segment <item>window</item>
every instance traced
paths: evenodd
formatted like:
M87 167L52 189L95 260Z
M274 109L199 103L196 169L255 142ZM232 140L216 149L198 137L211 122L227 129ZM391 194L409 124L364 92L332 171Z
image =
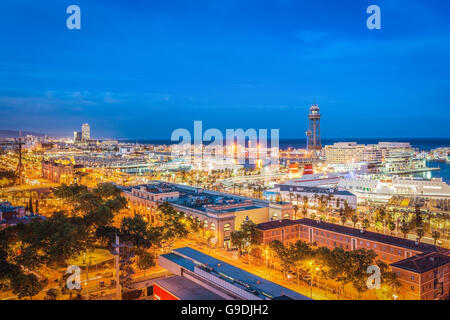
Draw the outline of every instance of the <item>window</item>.
M211 223L210 227L211 228L209 229L214 231L215 229L215 224L213 223Z
M411 291L415 291L415 290L414 286L409 287L411 288Z
M224 225L224 231L230 231L231 229L231 225L228 223Z
M411 278L412 281L416 280L415 279L414 275L412 275Z

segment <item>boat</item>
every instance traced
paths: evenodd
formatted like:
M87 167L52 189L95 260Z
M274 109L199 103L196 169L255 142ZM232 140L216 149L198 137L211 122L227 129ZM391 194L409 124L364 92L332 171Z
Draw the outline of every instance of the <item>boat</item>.
M306 164L304 167L303 173L301 178L294 179L285 181L283 184L286 185L296 186L311 187L325 186L336 185L339 183L341 175L334 173L328 173L324 174L320 173L316 174L314 173L312 164Z
M392 177L384 177L378 178L368 175L366 176L357 176L349 178L344 178L339 181L338 186L343 188L357 195L358 197L358 202L366 200L371 200L388 201L392 196L399 195L406 197L412 197L419 196L431 198L435 198L450 197L450 186L441 178L434 178L430 179L418 178L400 177L396 176Z

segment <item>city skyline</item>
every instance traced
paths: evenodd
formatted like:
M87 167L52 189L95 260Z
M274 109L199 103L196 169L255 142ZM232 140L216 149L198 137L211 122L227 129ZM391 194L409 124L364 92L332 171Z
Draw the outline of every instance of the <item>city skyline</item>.
M66 5L50 1L37 7L30 1L22 0L10 4L1 12L0 26L4 33L5 50L0 53L0 128L42 132L52 135L69 136L85 122L93 126L93 138L142 139L170 139L171 132L178 128L191 129L195 120L202 120L207 128L255 128L280 129L280 139L304 139L307 128L304 119L314 101L322 109L322 138L450 138L448 108L450 63L447 58L450 52L448 33L450 25L443 9L449 5L433 1L378 1L382 14L382 30L368 30L366 25L368 1L344 1L340 3L284 1L275 2L203 1L187 4L180 1L140 3L129 5L122 1L78 1L81 11L81 30L68 30L65 25ZM34 21L31 29L27 21Z

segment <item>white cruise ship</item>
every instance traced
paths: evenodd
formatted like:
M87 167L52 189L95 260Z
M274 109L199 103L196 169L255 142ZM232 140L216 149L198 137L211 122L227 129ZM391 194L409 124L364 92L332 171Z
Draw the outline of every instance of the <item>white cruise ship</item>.
M440 178L427 179L419 178L393 177L389 177L377 179L370 176L358 176L353 178L343 179L339 181L338 186L343 188L357 195L359 201L369 200L388 201L393 195L412 196L421 196L435 198L450 197L450 186Z
M301 178L294 179L285 181L283 184L295 186L311 187L326 186L330 186L337 185L340 180L340 175L335 173L330 173L324 174L320 173L318 174L314 174L312 164L305 164L303 174Z

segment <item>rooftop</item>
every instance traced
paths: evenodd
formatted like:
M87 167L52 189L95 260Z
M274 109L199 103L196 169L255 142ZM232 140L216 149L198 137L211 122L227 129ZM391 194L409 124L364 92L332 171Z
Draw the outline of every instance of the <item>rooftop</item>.
M416 244L416 242L411 240L391 236L368 231L362 231L358 229L353 228L319 221L305 218L296 221L300 224L335 232L369 240L375 241L400 247L417 251L426 252L438 252L447 253L450 251L444 248L425 243L420 243Z
M159 193L178 192L179 196L167 201L171 203L189 208L206 212L227 213L255 209L263 207L262 205L255 204L255 201L249 198L231 195L226 193L215 192L208 190L181 185L157 181L151 184L141 185L130 187L122 187L122 190L130 192L134 189L140 190L143 186L149 193Z
M153 282L158 285L177 297L182 300L225 300L222 297L214 293L194 282L184 277L180 276L175 276L167 278L158 279Z
M309 298L291 290L260 277L217 259L189 247L184 247L182 248L174 249L172 255L182 255L185 260L190 260L197 266L203 266L213 270L217 274L224 280L241 287L243 286L247 287L250 291L256 291L263 295L272 299L284 296L297 300L309 300ZM178 263L178 262L187 263L183 260L173 260L174 256L162 255L166 258Z
M445 265L450 263L450 255L439 253L433 252L431 253L425 253L419 254L410 258L396 262L390 265L392 266L410 271L417 273L424 273L431 270Z
M263 223L258 224L257 227L260 230L264 230L262 231L268 230L297 225L301 224L301 220L297 220L283 219L284 220L279 220L271 221Z
M280 191L286 191L314 193L319 195L324 194L351 196L355 196L354 194L346 190L337 188L316 187L300 186L293 185L287 184L281 184L280 186L279 184Z

